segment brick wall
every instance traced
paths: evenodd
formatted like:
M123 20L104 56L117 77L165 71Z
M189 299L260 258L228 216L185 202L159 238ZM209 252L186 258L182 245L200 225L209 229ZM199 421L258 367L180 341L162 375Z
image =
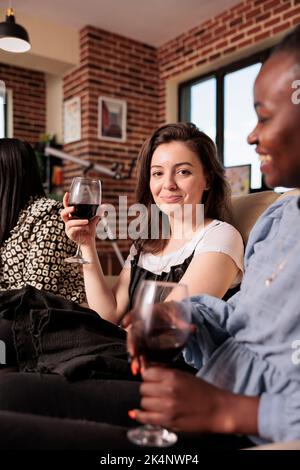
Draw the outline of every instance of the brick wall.
M158 124L158 77L157 52L155 48L140 43L87 25L80 33L80 66L65 77L64 82L64 100L76 96L81 96L82 128L82 140L77 143L68 144L63 147L65 151L74 155L106 166L110 168L113 163L118 162L124 164L124 172L128 171L131 159L136 159L142 143ZM98 112L98 99L99 95L125 100L127 104L127 140L123 143L101 140L97 138ZM134 203L135 175L129 180L119 181L100 175L103 185L103 202L117 204L119 195L129 195L129 204ZM110 242L101 242L98 247L105 272L114 272L119 271L119 265L115 260ZM66 187L70 182L72 176L80 174L78 166L66 163L65 174ZM126 240L120 240L118 244L122 252L126 255L131 242Z
M0 79L4 81L7 89L11 89L13 93L13 136L17 138L24 139L33 145L39 140L40 134L45 133L46 125L46 104L45 81L45 77L44 73L0 63Z
M203 65L208 65L223 57L229 56L235 52L262 43L267 39L287 30L300 22L300 0L246 0L240 3L203 23L168 42L158 49L160 72L160 82L159 117L161 123L165 122L165 111L166 107L165 96L165 82L184 72L189 72Z

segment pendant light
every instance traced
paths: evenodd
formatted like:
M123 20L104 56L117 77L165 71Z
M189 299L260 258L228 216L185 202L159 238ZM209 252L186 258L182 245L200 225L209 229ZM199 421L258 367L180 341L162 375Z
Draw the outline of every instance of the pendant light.
M7 11L6 18L5 22L0 22L0 48L8 52L21 53L29 51L31 47L28 34L24 27L16 23L13 9L10 6Z

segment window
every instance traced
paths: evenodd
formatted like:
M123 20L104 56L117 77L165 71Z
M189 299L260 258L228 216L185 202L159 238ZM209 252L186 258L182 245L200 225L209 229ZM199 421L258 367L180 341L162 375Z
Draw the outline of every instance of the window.
M254 128L256 121L256 114L253 105L253 94L252 94L254 82L262 63L256 63L250 66L245 67L237 71L226 74L224 78L224 151L223 156L224 166L233 166L247 164L251 164L251 187L256 189L261 187L261 179L260 164L257 154L254 153L254 149L247 142L247 137L250 131Z
M0 138L6 137L5 136L5 106L3 97L0 96Z
M206 75L180 85L179 92L179 121L192 121L216 142L220 156L225 167L251 164L251 190L258 190L265 187L262 180L258 158L253 148L247 144L247 136L254 127L256 122L256 116L253 106L253 85L262 63L268 57L268 50L245 60L235 63Z
M0 92L0 138L1 138L5 137L6 133L6 127L5 123L6 121L5 116L6 118L5 102L6 94L4 94Z
M194 85L191 89L191 122L196 124L201 122L201 129L207 134L215 141L216 137L216 80L213 76L213 78L209 78ZM199 107L199 102L201 104Z
M0 138L3 138L7 136L7 104L8 94L5 86L5 82L1 80L0 81Z

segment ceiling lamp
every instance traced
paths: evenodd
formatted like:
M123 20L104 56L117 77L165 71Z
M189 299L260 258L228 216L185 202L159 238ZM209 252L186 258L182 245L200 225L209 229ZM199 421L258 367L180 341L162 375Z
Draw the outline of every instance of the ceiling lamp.
M15 22L14 12L12 8L8 8L5 22L0 22L0 48L6 51L16 53L21 53L29 51L31 47L28 34L25 28Z

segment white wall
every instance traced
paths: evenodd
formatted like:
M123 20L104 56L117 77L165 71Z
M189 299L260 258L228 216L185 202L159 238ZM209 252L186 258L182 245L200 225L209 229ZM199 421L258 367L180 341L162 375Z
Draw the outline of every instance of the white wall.
M46 131L48 134L55 135L57 142L62 143L62 137L63 131L62 127L63 123L63 82L62 77L57 75L47 74L46 78Z

